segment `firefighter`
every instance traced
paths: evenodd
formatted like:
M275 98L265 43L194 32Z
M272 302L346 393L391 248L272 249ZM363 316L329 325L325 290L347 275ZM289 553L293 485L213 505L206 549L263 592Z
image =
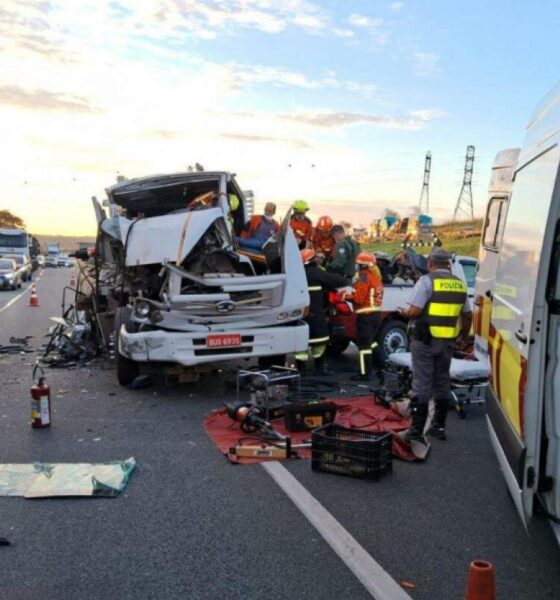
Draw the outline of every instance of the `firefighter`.
M429 400L433 397L435 402L434 420L428 434L441 440L445 440L445 425L450 397L450 368L454 345L459 335L463 341L468 338L472 318L466 283L451 273L451 262L452 256L441 247L435 247L428 258L428 273L420 278L414 287L408 308L399 310L403 316L410 319L409 332L411 339L412 373L411 428L402 434L403 439L420 444L424 458L430 447L423 433L428 413Z
M356 258L356 262L358 266L358 272L354 281L352 294L344 296L353 302L356 318L356 342L359 352L359 374L352 379L367 381L370 379L373 363L372 351L377 345L375 340L381 319L381 310L383 298L383 286L381 274L374 255L368 252L360 252Z
M343 276L347 279L347 284L351 283L355 273L356 258L360 251L360 245L354 240L350 236L346 235L343 225L334 225L331 230L331 234L336 244L333 253L332 259L327 267L328 271L336 273Z
M310 209L308 203L304 200L296 200L292 206L292 215L290 221L290 225L293 231L300 250L311 246L311 239L313 230L312 221L306 216L306 212Z
M244 245L260 248L269 237L279 231L279 224L274 218L276 211L276 205L270 201L265 204L263 215L254 215L250 220L245 230L241 234L241 238L245 239ZM252 240L248 244L247 240Z
M326 311L325 298L325 292L346 286L346 280L341 276L326 272L318 266L316 261L317 257L315 250L311 249L303 249L300 254L304 264L310 298L309 312L306 320L309 326L309 347L307 352L296 354L299 369L304 370L308 360L313 357L315 361L315 374L323 376L331 374L325 362L324 355L329 339L329 329Z
M331 229L333 226L333 220L328 216L323 216L318 219L316 227L313 233L312 240L313 249L318 253L322 254L329 260L333 254L334 248L336 243L331 233Z

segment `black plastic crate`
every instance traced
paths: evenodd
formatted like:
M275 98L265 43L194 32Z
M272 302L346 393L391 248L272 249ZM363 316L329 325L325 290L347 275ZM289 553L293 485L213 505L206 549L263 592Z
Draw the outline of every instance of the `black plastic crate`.
M330 424L316 429L312 433L312 469L352 477L376 481L392 471L392 432L371 432L346 428L336 425Z

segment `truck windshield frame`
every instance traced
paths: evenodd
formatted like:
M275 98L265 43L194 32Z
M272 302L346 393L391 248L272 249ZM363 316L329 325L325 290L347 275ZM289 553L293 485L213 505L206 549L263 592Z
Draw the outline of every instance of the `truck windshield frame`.
M0 232L0 248L26 248L28 245L28 234L25 232L20 232L16 234L9 234Z

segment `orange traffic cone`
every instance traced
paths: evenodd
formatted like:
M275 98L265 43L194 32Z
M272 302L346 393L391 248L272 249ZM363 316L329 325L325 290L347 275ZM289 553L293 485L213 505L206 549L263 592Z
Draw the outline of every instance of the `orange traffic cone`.
M40 306L38 296L37 296L35 284L34 283L31 287L31 295L29 301L28 306L32 307L36 307Z
M495 592L494 569L492 564L483 560L475 560L470 563L465 600L496 600Z

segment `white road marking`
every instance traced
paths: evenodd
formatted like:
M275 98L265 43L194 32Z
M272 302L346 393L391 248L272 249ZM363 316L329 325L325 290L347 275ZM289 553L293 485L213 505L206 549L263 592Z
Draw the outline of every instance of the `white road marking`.
M289 471L278 462L263 462L261 465L307 518L336 553L360 581L375 600L413 600L399 584L392 578L340 524L308 491Z
M32 285L32 284L26 288L19 294L10 300L4 307L0 308L0 313L8 308L20 298L26 294L30 289Z

